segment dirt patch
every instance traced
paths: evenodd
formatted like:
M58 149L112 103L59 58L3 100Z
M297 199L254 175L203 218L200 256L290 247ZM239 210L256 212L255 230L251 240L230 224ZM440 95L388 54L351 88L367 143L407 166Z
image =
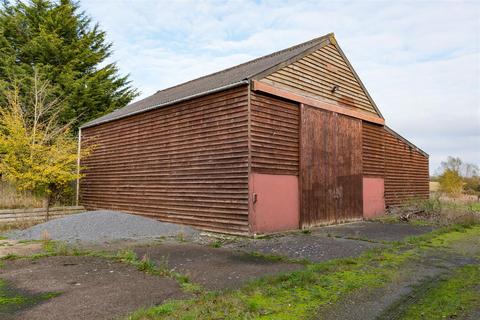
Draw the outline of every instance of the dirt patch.
M192 282L197 283L210 290L218 290L236 288L253 279L268 275L297 270L303 267L299 264L268 260L261 257L257 257L241 252L219 248L214 248L188 243L181 243L179 244L164 244L152 246L135 248L134 250L140 258L146 254L156 265L167 265L168 268L181 273L187 275Z
M50 292L56 292L61 294L23 311L8 315L1 315L3 319L46 319L46 314L50 320L87 319L114 319L127 314L140 308L159 304L170 298L180 298L184 296L178 284L172 279L148 275L135 269L131 266L101 258L84 256L58 257L39 258L38 260L24 259L9 261L5 261L5 265L0 270L0 278L5 280L20 291L35 294Z
M42 247L41 243L35 242L24 242L13 240L0 240L0 258L10 255L25 256L34 254L42 252Z

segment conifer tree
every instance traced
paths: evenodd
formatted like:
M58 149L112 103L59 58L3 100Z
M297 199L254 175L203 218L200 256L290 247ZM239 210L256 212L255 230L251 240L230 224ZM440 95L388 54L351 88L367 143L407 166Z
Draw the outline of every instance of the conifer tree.
M54 1L50 0L10 1L4 0L0 7L0 105L6 105L6 93L14 87L19 87L21 99L28 99L27 93L32 91L34 71L40 73L50 84L53 93L63 103L59 119L60 123L69 123L73 120L73 127L126 105L138 94L131 86L127 76L120 76L117 66L113 63L107 63L106 59L112 54L112 44L106 41L106 35L85 13L80 11L78 3L71 0ZM22 105L31 105L27 100Z

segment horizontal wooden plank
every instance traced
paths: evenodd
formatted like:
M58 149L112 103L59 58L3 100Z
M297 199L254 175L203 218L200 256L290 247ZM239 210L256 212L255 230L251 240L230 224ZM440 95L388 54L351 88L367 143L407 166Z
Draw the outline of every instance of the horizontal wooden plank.
M80 163L85 167L82 171L85 175L80 184L80 200L88 209L113 209L143 215L164 221L187 224L210 230L243 234L248 231L248 92L246 87L235 88L128 117L82 130L82 141L97 146L92 155Z
M367 94L359 82L348 64L333 44L329 44L314 52L313 52L293 63L259 80L303 96L308 96L315 99L326 99L341 104L342 107L346 107L371 116L376 116L380 117ZM331 92L334 86L339 88L336 92Z
M260 173L294 175L298 175L299 139L299 105L259 93L252 92L251 95L252 112L251 117L251 143L250 145L251 151L252 171Z

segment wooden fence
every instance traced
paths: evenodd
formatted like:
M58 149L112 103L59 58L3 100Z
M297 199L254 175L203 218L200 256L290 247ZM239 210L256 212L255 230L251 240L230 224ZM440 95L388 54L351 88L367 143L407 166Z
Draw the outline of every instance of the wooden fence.
M24 209L6 209L0 210L0 224L8 224L22 222L40 222L46 220L46 212L45 208L28 208ZM49 213L49 218L54 219L66 216L71 214L78 213L85 211L84 206L66 206L64 207L54 207L50 208Z

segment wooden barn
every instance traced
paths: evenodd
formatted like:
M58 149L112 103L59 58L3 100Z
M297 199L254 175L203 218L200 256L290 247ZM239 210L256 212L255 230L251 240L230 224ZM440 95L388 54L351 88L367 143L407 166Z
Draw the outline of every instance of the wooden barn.
M146 98L83 125L80 134L80 146L93 143L97 146L92 155L81 163L85 176L79 184L79 202L89 209L113 209L142 215L165 221L195 226L206 230L248 235L338 223L382 215L387 208L416 197L425 198L429 196L428 155L385 125L385 120L337 43L332 33L275 53L160 91Z

